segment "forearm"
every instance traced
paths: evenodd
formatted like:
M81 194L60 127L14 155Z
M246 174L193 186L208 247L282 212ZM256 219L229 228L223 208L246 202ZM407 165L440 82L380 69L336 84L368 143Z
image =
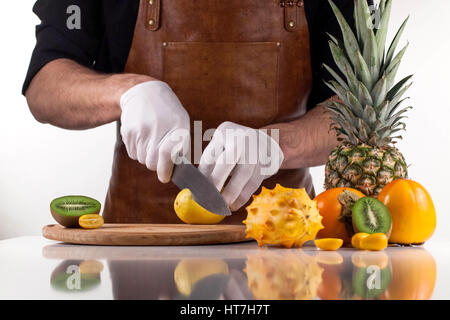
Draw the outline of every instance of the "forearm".
M120 101L121 95L136 84L152 80L154 79L146 76L131 74L118 74L108 75L98 73L71 60L65 59L57 59L44 66L33 79L26 93L27 101L31 112L38 121L51 124L65 129L87 129L96 127L119 119L121 114Z
M290 122L271 125L265 128L275 129L279 129L279 140L280 146L283 151L285 158L283 163L281 169L287 169L311 167L322 165L326 162L328 156L331 151L337 144L337 138L335 132L330 129L331 120L330 116L326 113L325 105L321 104L316 107L297 120Z

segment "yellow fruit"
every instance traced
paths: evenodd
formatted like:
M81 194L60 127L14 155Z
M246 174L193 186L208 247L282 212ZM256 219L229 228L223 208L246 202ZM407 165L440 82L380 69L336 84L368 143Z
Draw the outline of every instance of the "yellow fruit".
M319 249L327 251L333 251L337 250L343 245L343 241L342 239L330 238L326 238L322 239L316 239L315 242L316 245Z
M184 223L191 224L217 224L222 221L226 217L214 214L208 211L195 202L192 198L192 195L189 189L182 189L177 196L174 203L174 209L177 215Z
M430 195L424 187L415 181L403 179L399 179L390 183L383 188L378 197L378 200L385 204L389 210L392 218L393 227L389 240L392 243L409 244L421 244L428 240L432 235L436 227L436 211Z
M98 214L86 214L88 215L84 215L79 218L79 224L82 228L89 229L93 229L100 228L104 223L103 217Z
M306 254L301 251L291 251L271 250L267 252L262 252L248 256L244 271L247 275L248 287L253 294L254 299L271 300L308 300L317 297L319 287L322 281L322 276L323 268L319 266L315 258Z
M357 233L352 237L351 242L353 247L358 249L360 248L360 244L361 240L370 235L367 233Z
M304 242L315 239L317 232L324 227L321 222L322 218L319 213L316 202L310 199L305 189L297 189L285 188L278 184L272 191L263 187L260 194L253 197L253 201L246 209L248 214L247 219L242 222L246 225L246 232L247 238L254 238L260 247L265 244L278 245L289 248L293 246L302 246Z
M359 248L365 250L378 251L382 250L386 248L388 244L388 239L385 233L375 233L361 239Z
M222 260L210 259L186 259L180 261L177 265L174 272L174 280L179 292L186 296L189 296L197 282L212 275L222 274L226 275L230 274L229 273L228 265Z

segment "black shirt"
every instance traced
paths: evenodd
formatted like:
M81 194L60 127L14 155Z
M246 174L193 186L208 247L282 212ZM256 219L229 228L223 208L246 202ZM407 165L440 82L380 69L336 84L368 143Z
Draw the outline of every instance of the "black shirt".
M24 95L33 78L40 69L52 60L63 58L71 59L83 65L104 73L121 73L124 69L131 45L139 6L139 0L38 0L33 7L33 12L41 19L41 24L36 27L36 35L37 41L22 90ZM322 66L323 62L336 69L328 44L327 32L341 39L341 32L335 17L327 0L305 0L305 11L310 31L311 61L313 73L313 88L308 103L308 110L334 94L323 84L323 80L328 80L332 78ZM67 13L67 8L72 5L79 6L81 14L81 26L80 30L67 28L67 20L71 13ZM353 25L353 0L333 0L340 8L347 20Z

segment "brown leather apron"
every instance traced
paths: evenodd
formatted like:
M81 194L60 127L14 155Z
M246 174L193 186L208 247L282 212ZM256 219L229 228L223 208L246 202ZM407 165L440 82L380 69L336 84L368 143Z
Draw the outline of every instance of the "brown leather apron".
M202 131L216 127L226 120L254 128L260 128L274 123L294 120L306 112L306 104L312 85L312 75L310 63L309 31L302 1L250 0L141 0L132 45L124 72L149 75L168 83L189 113L191 121L202 121ZM179 190L173 183L163 184L158 181L156 174L128 156L120 135L120 122L118 124L112 175L103 213L106 222L127 223L181 223L173 211L173 202ZM277 182L286 187L305 187L312 197L314 192L308 169L282 170L276 175L264 181L263 185L272 189ZM226 218L223 223L239 223L245 218L245 206L231 217ZM198 132L193 133L193 140L198 139ZM199 155L194 155L193 159L198 160Z

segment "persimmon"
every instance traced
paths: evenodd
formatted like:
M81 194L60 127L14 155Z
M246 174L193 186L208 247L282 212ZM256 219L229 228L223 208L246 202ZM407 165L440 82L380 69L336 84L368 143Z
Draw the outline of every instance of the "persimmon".
M341 217L343 210L343 206L338 198L345 190L352 192L360 197L364 197L365 195L356 189L348 188L334 188L325 191L318 195L314 200L317 201L317 206L320 214L323 218L322 223L324 227L317 235L318 239L327 238L338 238L343 240L346 244L350 243L352 234L349 234L346 224Z
M390 183L383 188L378 197L378 200L385 204L391 215L393 227L389 240L390 243L409 244L422 244L431 237L434 232L436 225L436 213L434 205L430 196L424 187L415 181L404 179L399 179Z

